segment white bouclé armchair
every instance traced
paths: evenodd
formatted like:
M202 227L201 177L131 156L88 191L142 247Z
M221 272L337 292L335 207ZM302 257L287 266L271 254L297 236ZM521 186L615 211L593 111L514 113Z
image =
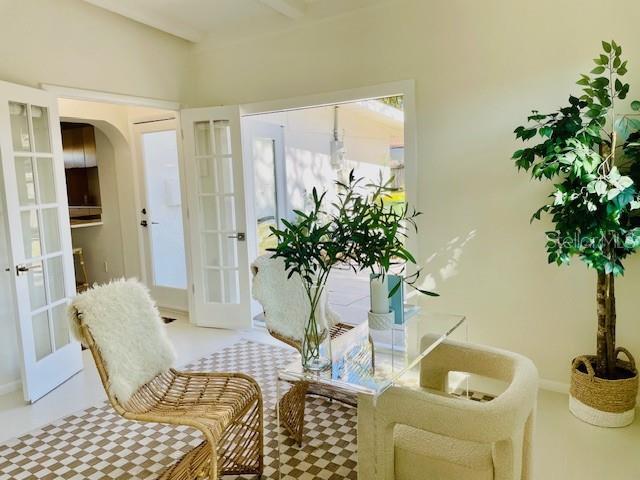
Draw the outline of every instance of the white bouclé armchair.
M420 388L391 387L374 402L370 397L360 396L358 408L358 479L366 480L532 480L532 437L534 428L538 381L537 369L530 360L520 355L502 350L470 344L447 341L439 346L423 360L420 369ZM446 385L449 372L465 372L506 382L507 388L494 399L484 403L446 395ZM422 342L433 342L433 338L425 337Z

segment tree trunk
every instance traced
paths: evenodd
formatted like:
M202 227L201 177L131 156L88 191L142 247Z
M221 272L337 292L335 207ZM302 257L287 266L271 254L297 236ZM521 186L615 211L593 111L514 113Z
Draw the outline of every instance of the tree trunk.
M608 360L607 359L608 367L607 373L609 379L614 379L616 374L616 356L615 352L616 344L616 310L615 287L615 277L611 272L608 276L608 285L607 298L608 302L607 315L607 326L606 324L607 336Z
M597 335L597 355L596 373L598 377L605 378L608 372L608 365L607 326L607 308L608 304L607 299L607 275L603 272L598 271L597 276L597 293L596 291L598 324Z
M615 378L615 337L616 317L615 294L615 282L613 274L606 274L602 272L598 272L597 289L597 315L598 319L597 342L597 352L596 373L598 377L603 378L611 379Z

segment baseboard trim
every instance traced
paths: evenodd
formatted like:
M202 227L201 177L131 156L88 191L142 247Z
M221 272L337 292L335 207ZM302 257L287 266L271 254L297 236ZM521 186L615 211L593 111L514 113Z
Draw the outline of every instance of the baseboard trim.
M21 381L19 380L15 380L15 381L7 383L0 385L0 395L3 395L11 393L20 389L21 387Z
M570 387L568 383L559 382L546 379L539 379L539 388L543 390L550 391L558 393L569 394Z

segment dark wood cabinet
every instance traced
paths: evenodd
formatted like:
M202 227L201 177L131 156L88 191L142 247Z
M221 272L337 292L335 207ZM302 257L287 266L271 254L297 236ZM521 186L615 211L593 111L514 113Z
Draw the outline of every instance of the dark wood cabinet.
M93 126L88 124L62 122L61 127L63 150L69 209L72 227L86 223L95 223L101 221L101 202L99 176L96 153L95 131Z

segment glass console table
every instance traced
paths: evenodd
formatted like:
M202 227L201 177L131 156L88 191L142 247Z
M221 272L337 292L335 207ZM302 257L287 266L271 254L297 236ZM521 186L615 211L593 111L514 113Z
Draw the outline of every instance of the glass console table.
M355 421L353 407L357 406L358 395L372 396L373 402L392 385L400 385L410 387L418 385L420 363L446 339L450 337L467 341L467 324L463 315L434 313L422 311L419 305L408 307L404 324L385 331L370 330L366 323L357 326L336 338L332 342L332 370L320 373L308 373L303 370L299 359L278 371L277 383L278 459L280 479L304 478L302 464L312 469L314 464L330 463L336 455L341 459L335 463L344 470L336 475L340 478L355 478L357 447L355 443ZM321 413L322 419L314 418L324 407L317 402L324 403L329 412ZM316 402L307 413L305 424L305 408L308 402Z

